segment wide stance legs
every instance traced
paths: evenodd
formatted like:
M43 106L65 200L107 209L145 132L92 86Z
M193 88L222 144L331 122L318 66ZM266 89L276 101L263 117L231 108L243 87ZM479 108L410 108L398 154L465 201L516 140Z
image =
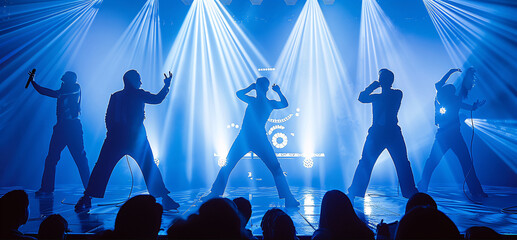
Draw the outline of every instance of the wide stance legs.
M66 120L56 124L53 129L53 133L51 138L48 155L45 160L45 166L40 189L39 189L38 194L43 193L50 193L54 192L55 182L56 167L60 157L61 153L67 146L78 168L83 185L86 189L90 175L88 163L84 149L82 125L79 119L75 119L73 120Z
M418 184L419 191L427 192L429 183L433 172L446 152L450 149L455 153L460 163L469 189L472 195L481 197L486 196L477 177L467 146L460 132L460 129L439 129L436 135L430 155L425 164L421 180Z
M349 195L354 196L364 197L367 187L369 183L373 167L377 159L384 149L388 150L394 162L401 187L402 195L407 198L418 192L415 186L414 180L410 164L408 160L406 146L399 126L387 128L386 127L380 128L371 126L363 150L362 157L354 175L352 184L348 190L349 191Z
M223 195L231 172L241 158L250 151L254 152L266 165L271 172L274 178L278 192L279 198L286 198L286 205L291 201L294 205L298 205L290 190L282 169L274 152L265 134L257 135L251 137L244 134L239 134L239 135L234 142L228 154L227 158L226 165L221 168L213 185L211 190L210 197ZM253 141L253 145L248 143Z
M146 131L143 129L136 134L126 135L128 134L115 134L109 133L103 144L98 160L92 172L88 186L85 191L85 196L76 204L76 209L81 210L88 207L90 197L103 198L111 174L118 161L125 155L133 157L139 166L144 177L149 193L157 198L162 197L165 210L166 209L176 208L180 206L168 196L169 191L165 187L162 176L158 168L154 162L153 154L146 136ZM85 203L80 201L86 201Z

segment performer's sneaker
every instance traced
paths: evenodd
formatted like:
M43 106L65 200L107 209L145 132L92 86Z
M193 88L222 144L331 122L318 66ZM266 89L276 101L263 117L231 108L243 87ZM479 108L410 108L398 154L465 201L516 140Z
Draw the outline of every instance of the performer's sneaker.
M300 204L292 195L291 197L285 198L285 207L288 208L297 208Z
M180 206L180 204L179 204L170 197L166 195L167 196L162 197L162 205L164 210L175 210L179 208Z
M78 212L89 211L91 208L91 197L86 195L83 195L78 201L75 206L75 212L80 213Z
M53 195L53 192L49 191L45 191L41 189L39 189L39 190L35 192L35 197L48 197Z
M216 198L221 196L212 192L209 193L209 194L205 196L200 198L201 201L204 202L205 202L213 198Z

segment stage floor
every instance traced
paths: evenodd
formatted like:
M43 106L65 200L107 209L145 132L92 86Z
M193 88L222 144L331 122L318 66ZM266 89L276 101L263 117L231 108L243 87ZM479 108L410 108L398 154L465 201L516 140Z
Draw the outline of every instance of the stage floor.
M73 205L81 195L83 186L72 186L62 185L57 187L52 198L35 198L34 191L28 191L30 199L30 219L20 230L25 233L37 233L40 224L45 216L55 213L60 214L68 220L71 233L94 233L107 229L113 229L115 217L121 202L127 199L130 187L116 187L110 186L104 199L93 199L93 209L88 213L75 214ZM485 199L482 205L471 203L463 194L460 187L431 187L429 194L436 200L439 209L449 216L456 224L462 233L470 226L488 226L500 233L517 235L517 214L502 213L501 209L513 205L517 205L517 188L483 186L490 198ZM291 216L295 224L298 236L310 236L318 226L321 200L326 190L292 187L292 192L301 204L299 209L284 209L283 201L278 199L276 189L272 187L261 187L259 188L228 188L225 197L232 198L243 197L251 200L253 214L247 227L256 235L261 235L260 222L263 215L269 208L278 207L285 210ZM399 220L403 214L407 199L403 198L394 187L370 186L366 198L356 198L353 203L357 213L368 223L369 227L375 231L375 226L383 219L387 223ZM164 213L163 217L161 234L165 235L168 227L175 218L181 217L185 218L190 214L196 211L200 205L200 197L207 193L207 189L196 189L171 193L172 197L182 205L177 211L169 211ZM144 187L133 189L133 195L146 193ZM19 188L11 187L0 189L1 196L10 190Z

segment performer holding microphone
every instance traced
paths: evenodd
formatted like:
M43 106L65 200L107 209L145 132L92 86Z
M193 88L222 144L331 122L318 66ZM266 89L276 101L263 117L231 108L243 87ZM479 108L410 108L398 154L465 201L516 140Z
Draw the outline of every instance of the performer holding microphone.
M56 166L60 158L61 153L66 146L69 150L78 168L83 185L86 189L90 175L87 157L84 150L82 124L79 117L80 115L81 90L80 86L77 82L77 76L74 72L68 71L61 78L62 84L58 90L52 90L41 86L34 81L34 76L35 70L34 68L28 82L31 82L36 91L42 95L57 99L56 116L57 114L57 123L53 128L53 132L50 143L48 155L45 160L45 166L40 189L36 192L36 196L39 196L54 193Z
M452 69L444 75L442 79L435 84L437 92L435 100L435 123L438 127L430 155L425 164L421 180L418 184L418 189L423 192L427 192L431 176L434 170L445 153L450 149L455 153L459 160L469 189L472 196L478 199L488 196L484 192L474 170L473 163L466 144L460 131L460 124L459 111L462 109L473 111L484 105L485 101L477 101L472 105L464 103L463 99L467 97L468 93L474 86L475 68L469 68L465 74L459 94L457 96L455 86L451 84L446 84L446 82L453 73L462 71L459 69Z

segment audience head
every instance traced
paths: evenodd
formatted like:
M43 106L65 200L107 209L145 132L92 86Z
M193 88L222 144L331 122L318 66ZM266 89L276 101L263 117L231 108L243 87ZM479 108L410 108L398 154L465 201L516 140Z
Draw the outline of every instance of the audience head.
M140 75L137 71L133 69L126 72L123 77L124 87L127 88L139 89L142 84Z
M244 221L240 222L243 227L247 225L248 222L251 217L252 213L252 207L250 201L242 197L241 197L233 199L233 200L239 212L242 216Z
M337 239L341 236L349 236L352 238L373 238L374 234L360 218L357 215L349 198L342 192L338 190L332 190L325 193L322 202L320 216L319 228L329 232L333 239Z
M295 227L291 217L284 213L277 216L273 223L271 231L272 235L272 239L277 240L292 240L297 239Z
M206 237L218 239L233 239L240 238L241 232L241 220L239 216L237 208L234 203L234 202L226 198L213 198L201 205L199 209L199 222L201 223L201 227L205 233Z
M267 211L264 215L261 222L261 228L263 232L263 238L264 240L271 239L273 238L273 234L274 222L277 217L281 215L285 215L285 211L284 213L281 209L276 208L272 208Z
M115 227L114 232L117 237L128 238L139 238L156 239L160 228L163 209L153 196L149 195L139 195L130 199L125 203L123 204L118 213L115 220Z
M414 194L408 201L406 205L405 213L407 213L411 210L416 207L427 206L432 208L437 209L437 205L433 198L427 194L425 193L419 192L415 194Z
M399 223L396 234L395 239L462 239L462 238L455 224L443 212L431 207L416 207L405 214Z
M474 226L476 227L471 227L466 230L465 235L465 239L469 240L494 239L502 239L502 235L501 235L492 229L488 227L478 226Z
M65 234L68 230L68 223L61 215L57 214L53 214L44 219L40 225L38 233L38 239L65 239Z
M387 69L383 69L379 70L379 81L382 88L391 88L393 84L394 80L394 76L393 72Z
M29 201L27 193L23 190L14 190L7 193L0 198L0 227L4 229L18 229L19 227L27 222L29 214Z

